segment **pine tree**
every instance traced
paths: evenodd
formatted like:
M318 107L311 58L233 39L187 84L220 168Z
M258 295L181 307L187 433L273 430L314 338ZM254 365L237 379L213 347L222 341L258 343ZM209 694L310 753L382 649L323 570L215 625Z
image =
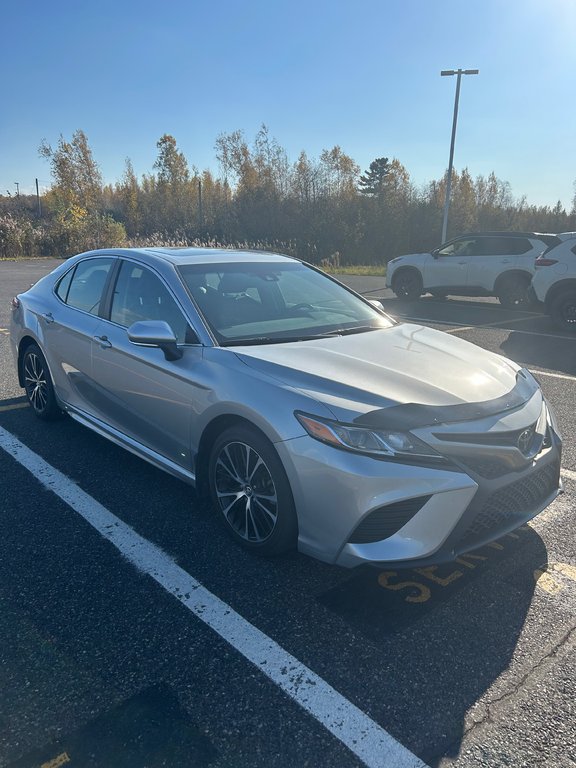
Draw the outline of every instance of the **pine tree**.
M379 196L383 194L386 184L387 178L390 172L389 158L377 158L371 163L368 171L359 178L359 191L365 195Z

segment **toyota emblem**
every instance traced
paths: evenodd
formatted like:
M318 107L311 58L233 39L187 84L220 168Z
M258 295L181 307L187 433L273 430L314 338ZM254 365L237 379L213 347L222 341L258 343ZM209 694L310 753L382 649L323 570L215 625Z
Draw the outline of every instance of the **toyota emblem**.
M528 455L532 443L534 432L534 427L528 428L521 432L519 436L517 441L517 445L519 449L524 455Z

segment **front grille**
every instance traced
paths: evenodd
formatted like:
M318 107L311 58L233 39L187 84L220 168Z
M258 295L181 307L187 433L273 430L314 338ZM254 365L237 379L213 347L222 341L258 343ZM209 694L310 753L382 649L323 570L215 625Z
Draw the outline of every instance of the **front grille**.
M445 442L454 442L458 443L500 447L517 447L518 443L518 439L522 433L528 429L534 432L538 422L536 422L524 428L512 431L498 431L482 433L450 433L446 432L438 433L434 433L434 437Z
M460 544L470 543L484 538L490 533L509 529L515 518L519 518L518 522L523 521L530 512L536 509L558 488L560 467L558 462L548 465L528 476L499 490L487 498L479 512L462 537Z
M473 474L475 474L487 479L494 479L502 476L510 472L510 464L500 459L483 459L476 456L459 456L459 463Z
M429 500L431 495L401 501L378 508L366 516L357 527L349 539L350 543L370 543L386 539L402 528Z

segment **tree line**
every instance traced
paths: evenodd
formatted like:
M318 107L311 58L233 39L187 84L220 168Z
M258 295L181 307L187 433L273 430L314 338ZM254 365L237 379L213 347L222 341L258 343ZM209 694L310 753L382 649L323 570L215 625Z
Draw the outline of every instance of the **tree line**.
M240 130L218 135L215 148L221 175L190 166L173 136L166 134L157 141L157 155L152 171L138 179L128 158L120 181L105 185L84 131L78 129L68 141L61 135L55 148L43 141L38 153L49 163L53 184L43 197L0 195L0 257L65 256L98 247L153 245L216 245L279 250L318 264L325 260L346 264L379 265L402 253L426 251L439 245L446 184L445 177L416 187L408 171L397 158L377 157L364 172L339 146L324 150L315 160L302 151L294 163L263 124L250 144ZM453 172L448 237L471 231L510 230L553 232L576 230L576 196L568 213L559 201L554 207L530 205L525 197L514 198L509 183L498 178L494 172L473 179L467 168Z

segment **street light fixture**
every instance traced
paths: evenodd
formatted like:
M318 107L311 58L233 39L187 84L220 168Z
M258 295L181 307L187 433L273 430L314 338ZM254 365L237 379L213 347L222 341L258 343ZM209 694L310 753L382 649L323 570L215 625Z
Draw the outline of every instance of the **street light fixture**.
M446 193L443 220L442 228L441 243L446 242L448 213L450 200L454 147L457 121L461 76L463 75L475 75L479 74L479 69L469 69L465 70L459 69L457 70L444 70L440 72L441 76L450 76L457 75L457 79L453 119L450 152L446 184Z

